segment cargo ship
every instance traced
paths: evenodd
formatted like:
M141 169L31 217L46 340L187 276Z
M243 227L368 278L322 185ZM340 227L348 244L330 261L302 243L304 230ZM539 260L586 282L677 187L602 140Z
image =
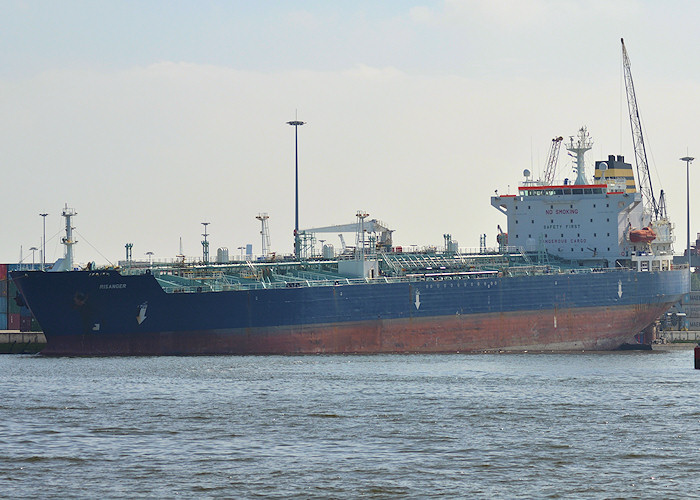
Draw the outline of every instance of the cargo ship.
M444 249L406 252L392 245L392 231L360 210L356 217L357 245L337 255L326 245L319 256L302 252L302 241L313 241L315 232L338 231L339 226L300 231L296 212L294 255L284 259L267 255L263 234L263 259L244 258L230 263L225 255L210 264L205 230L202 260L190 263L182 256L172 263L135 262L129 257L116 268L72 270L72 210L66 209L66 256L56 272L15 271L10 274L29 308L40 324L47 340L46 355L161 355L464 352L502 350L612 350L629 343L690 290L690 269L673 265L673 226L666 215L663 191L657 203L652 189L626 50L623 43L623 57L639 184L638 190L632 166L618 155L597 162L592 182L586 177L584 155L593 145L585 126L566 145L575 160L575 179L553 180L562 136L554 139L543 177L535 181L527 169L516 193L491 196L491 205L506 216L507 231L498 230L498 248L488 249L483 239L479 250L464 253L446 233ZM267 216L259 215L264 231Z
M587 130L583 127L567 147L578 156L579 177L574 181L532 181L527 170L517 193L491 196L491 205L507 216L507 231L498 233L498 248L481 248L472 252L462 252L447 234L444 248L409 252L392 245L392 231L363 212L356 213L357 245L338 256L328 254L328 244L321 255L246 259L230 262L187 262L182 258L169 263L122 261L118 268L52 272L14 271L11 276L48 339L45 355L165 355L456 352L503 350L611 350L631 341L690 290L689 268L673 266L672 225L665 216L649 221L630 166L620 155L597 163L593 183L585 182L583 155L591 146ZM317 228L298 232L306 237L329 228ZM67 233L67 257L74 242ZM70 232L72 211L68 211L66 227ZM642 228L646 237L635 237Z

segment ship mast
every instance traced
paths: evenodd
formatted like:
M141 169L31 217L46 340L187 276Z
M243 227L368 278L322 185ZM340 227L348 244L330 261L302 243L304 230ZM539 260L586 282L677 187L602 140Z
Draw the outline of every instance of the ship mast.
M203 249L203 263L208 265L209 259L209 245L208 236L210 236L210 233L207 233L207 226L211 223L207 222L200 223L204 226L204 233L201 235L205 238L201 241Z
M363 210L358 210L356 214L357 220L356 244L356 248L360 248L359 259L365 261L365 219L370 215Z
M260 232L262 239L262 256L267 258L270 247L270 240L268 222L269 217L267 213L259 213L255 218L261 221L261 232Z
M61 215L65 218L65 224L66 236L61 241L65 246L65 251L64 262L62 268L65 270L73 270L73 251L72 246L78 242L74 240L72 233L73 228L72 225L72 217L78 214L73 208L68 208L66 203Z
M631 66L623 39L621 37L623 64L624 74L629 114L635 153L636 166L639 183L639 190L642 195L645 211L655 221L659 216L659 208L654 195L643 137L642 128L631 72Z
M575 158L576 162L575 170L577 174L575 182L576 185L584 185L588 184L585 175L585 163L584 154L592 148L593 142L585 126L580 128L576 141L574 141L574 137L570 135L570 142L566 147L570 155Z

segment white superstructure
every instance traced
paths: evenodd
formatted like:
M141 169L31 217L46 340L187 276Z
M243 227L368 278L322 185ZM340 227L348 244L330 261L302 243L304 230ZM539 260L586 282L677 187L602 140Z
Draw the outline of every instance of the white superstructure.
M518 189L518 195L498 195L491 197L491 205L507 216L507 244L530 253L537 252L573 265L592 267L634 266L641 270L665 270L671 267L672 260L673 226L666 218L651 222L645 213L641 195L625 176L628 171L631 175L631 165L625 163L623 157L609 157L610 168L606 177L606 163L598 162L593 185L586 181L583 156L590 146L586 128L579 130L580 147L575 148L577 183L570 183L568 179L548 185L526 179ZM653 241L632 241L629 234L647 227L656 234Z

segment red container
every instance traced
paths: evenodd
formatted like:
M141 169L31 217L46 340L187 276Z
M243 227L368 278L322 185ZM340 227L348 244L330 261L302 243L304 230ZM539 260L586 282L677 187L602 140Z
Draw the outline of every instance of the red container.
M7 275L7 264L0 264L0 297L6 297L8 292L8 281L9 277Z
M21 317L19 313L11 313L7 315L7 329L9 330L13 330L17 331L20 330Z

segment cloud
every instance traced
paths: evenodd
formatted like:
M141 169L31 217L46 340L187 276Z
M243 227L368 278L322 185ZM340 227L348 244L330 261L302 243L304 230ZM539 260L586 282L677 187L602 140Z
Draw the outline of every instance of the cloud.
M244 70L231 65L168 61L122 69L53 70L29 76L0 79L0 161L4 170L4 186L5 233L13 236L0 241L0 261L16 261L19 247L37 246L41 233L40 211L51 212L47 225L48 236L62 232L59 211L66 202L79 211L75 223L82 237L110 259L121 258L125 242L133 242L135 257L150 249L160 258L178 254L181 235L187 255L200 254L201 222L208 220L212 252L221 245L230 251L248 242L260 249L258 212L268 212L273 251L291 252L293 217L293 130L285 123L296 116L308 123L300 129L300 213L302 228L352 222L358 208L390 224L397 244L439 245L447 232L463 246L477 247L479 234L488 234L490 244L503 217L488 204L493 189L514 192L525 168L537 174L544 163L552 136L572 136L581 125L587 125L596 142L588 160L620 153L631 159L628 116L621 104L617 33L593 42L609 46L603 54L572 39L551 52L533 51L530 38L513 36L520 44L497 48L481 45L500 36L490 25L478 29L494 32L483 40L467 30L453 47L413 30L393 17L389 23L401 37L396 46L407 45L406 60L428 56L443 60L449 71L432 71L433 66L371 63L355 53L356 61L336 69ZM693 143L694 117L699 114L699 86L690 73L669 58L653 59L634 43L635 83L651 146L673 218L684 202L684 171L675 163ZM444 16L451 9L510 22L482 3L447 3L440 9L417 7L410 11L411 19L437 38L447 32L436 23L453 22ZM99 260L88 244L77 245L78 260ZM56 238L49 257L61 254ZM571 168L562 153L560 169ZM662 63L674 71L654 71Z
M414 22L434 26L438 25L455 27L456 26L480 26L485 29L513 29L519 26L538 25L547 20L548 7L552 7L551 3L543 0L525 0L514 2L494 0L445 0L439 7L433 8L422 6L413 7L409 11L409 16Z
M482 82L455 76L415 76L390 68L360 66L337 72L301 71L266 73L233 70L209 65L165 62L118 72L54 71L14 84L1 84L3 116L18 118L1 122L5 142L3 163L15 166L7 179L15 188L4 201L19 210L12 232L18 239L4 242L5 261L11 258L17 240L36 245L38 211L50 211L59 232L58 210L66 202L77 209L76 227L101 253L118 259L126 242L134 242L134 252L154 251L157 256L175 256L182 235L187 255L198 255L200 222L210 221L212 247L225 246L231 249L248 242L258 246L257 212L269 212L273 250L289 252L293 222L293 133L285 123L299 110L299 119L309 122L300 130L300 209L303 227L350 222L359 207L392 225L398 243L421 244L437 243L446 231L466 245L477 246L477 234L491 232L499 217L489 206L487 193L496 188L514 187L524 166L529 167L531 139L543 151L559 127L580 125L551 115L549 88L533 81ZM92 254L84 245L76 253L82 259Z

